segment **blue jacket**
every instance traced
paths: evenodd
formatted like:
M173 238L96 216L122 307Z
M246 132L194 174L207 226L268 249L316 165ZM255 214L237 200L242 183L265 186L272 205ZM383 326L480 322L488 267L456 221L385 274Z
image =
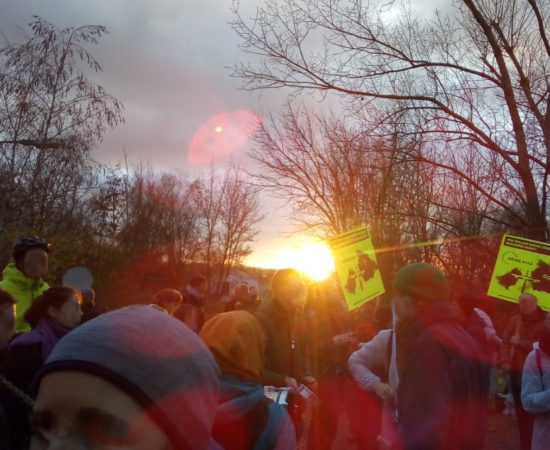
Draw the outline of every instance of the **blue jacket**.
M532 440L532 450L538 450L547 449L550 441L550 356L540 350L538 342L533 345L534 350L529 353L525 361L523 371L521 397L523 405L525 410L535 415ZM539 369L537 362L537 352L539 352L542 372Z
M226 449L253 450L286 449L291 450L296 448L296 435L290 418L283 406L277 404L265 397L263 386L258 383L243 380L228 374L222 373L220 381L221 394L215 422L212 434L214 439Z

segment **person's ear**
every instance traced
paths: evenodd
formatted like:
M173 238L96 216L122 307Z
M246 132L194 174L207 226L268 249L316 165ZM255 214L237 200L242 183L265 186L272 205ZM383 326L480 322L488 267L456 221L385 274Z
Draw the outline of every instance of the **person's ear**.
M58 313L58 309L55 306L49 305L46 311L48 316L53 319L56 319Z

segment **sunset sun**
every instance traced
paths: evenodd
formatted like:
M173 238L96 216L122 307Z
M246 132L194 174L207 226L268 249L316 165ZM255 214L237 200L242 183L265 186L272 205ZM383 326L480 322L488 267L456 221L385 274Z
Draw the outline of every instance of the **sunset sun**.
M315 281L319 281L328 278L334 269L334 263L329 249L326 243L322 242L317 243L309 243L302 246L296 253L296 260L294 264L305 276Z

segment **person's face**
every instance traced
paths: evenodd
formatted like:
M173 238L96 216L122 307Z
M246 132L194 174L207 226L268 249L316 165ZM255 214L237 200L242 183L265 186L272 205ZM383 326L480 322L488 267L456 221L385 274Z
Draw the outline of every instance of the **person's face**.
M392 298L393 305L397 320L402 322L406 321L414 316L417 310L417 308L412 298L408 295L396 292Z
M15 305L5 305L0 308L0 353L6 349L11 338L15 332Z
M42 278L47 275L48 269L48 253L44 250L40 248L34 248L26 251L23 261L23 265L22 270L25 274L31 278L36 279Z
M82 317L82 313L78 296L73 295L60 305L60 307L58 308L51 306L48 310L49 315L58 322L62 325L68 328L72 329L79 325Z
M236 286L235 289L234 293L234 297L239 300L243 300L247 299L249 294L249 290L247 285L242 284Z
M208 288L208 286L206 282L201 282L195 289L203 296L205 296L207 292Z
M522 294L519 298L519 308L521 313L524 314L528 315L534 313L537 307L537 302L536 298L529 294Z
M135 400L113 385L94 375L73 371L55 372L45 375L40 384L38 395L31 416L31 426L33 431L30 450L115 450L172 450L173 448L165 434L161 429Z
M307 297L307 288L305 284L299 276L293 276L289 278L287 285L281 290L279 297L282 301L288 306L296 310L302 309L306 301Z

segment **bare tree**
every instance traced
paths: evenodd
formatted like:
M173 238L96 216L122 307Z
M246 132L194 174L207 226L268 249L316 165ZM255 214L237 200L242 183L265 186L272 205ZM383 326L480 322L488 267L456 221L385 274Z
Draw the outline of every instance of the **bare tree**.
M547 35L550 13L550 5L547 1L527 0L463 0L454 2L452 12L447 15L436 12L431 19L420 19L409 5L399 8L392 2L353 0L288 0L284 2L267 2L251 20L240 16L238 2L234 4L235 19L232 26L240 37L242 49L260 58L260 62L236 65L234 74L244 80L244 89L263 89L288 87L298 91L315 91L323 95L331 92L342 94L354 111L376 106L389 118L396 115L407 118L407 124L399 131L406 135L421 134L424 145L420 159L461 178L476 189L497 208L504 210L520 224L524 233L539 239L550 238L548 211L550 140L549 82L550 46ZM500 181L500 189L476 183L463 167L473 153L485 162L477 168L483 175Z
M260 211L257 188L245 180L245 174L239 167L231 166L219 175L212 166L209 173L199 182L196 195L196 205L200 218L199 225L203 233L202 255L207 277L211 283L211 288L215 294L219 294L227 276L232 268L240 265L245 257L251 253L250 243L253 242L258 232L257 226L264 216Z
M96 43L107 30L101 26L85 26L60 30L37 16L30 25L34 34L21 43L14 44L6 43L0 49L0 199L0 227L8 235L26 231L50 234L62 228L65 222L70 227L75 224L72 219L93 187L97 185L96 172L99 166L89 159L89 151L103 136L104 132L122 121L120 102L106 93L103 88L90 82L79 63L94 71L102 70L98 63L83 46ZM1 246L4 250L11 245L11 241L4 240Z

